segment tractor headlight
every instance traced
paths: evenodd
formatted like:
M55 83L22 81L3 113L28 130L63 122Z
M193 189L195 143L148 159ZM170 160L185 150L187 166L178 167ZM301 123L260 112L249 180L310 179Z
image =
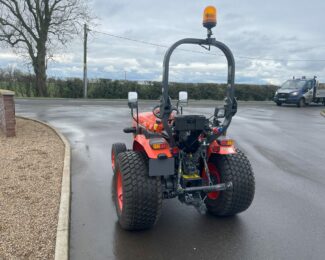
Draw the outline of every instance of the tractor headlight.
M300 93L296 91L296 92L289 93L293 96L296 96Z
M275 94L276 97L278 95L278 91L276 91Z

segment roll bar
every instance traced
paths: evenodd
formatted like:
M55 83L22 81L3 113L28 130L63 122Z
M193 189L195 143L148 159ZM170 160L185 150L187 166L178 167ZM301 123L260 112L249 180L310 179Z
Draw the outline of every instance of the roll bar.
M168 93L169 87L168 83L169 79L169 68L170 58L175 49L179 46L183 44L190 44L204 46L202 45L214 46L218 48L223 52L227 59L228 65L228 70L227 87L225 103L225 118L217 135L217 137L225 133L227 129L230 124L232 118L237 110L237 102L234 96L235 88L234 84L235 76L235 63L233 55L230 49L223 43L218 41L214 38L201 39L189 38L185 38L174 43L167 51L164 57L163 68L162 95L160 107L160 113L163 125L171 141L171 144L174 145L174 141L171 129L168 123L168 120L172 111L172 107L170 99Z

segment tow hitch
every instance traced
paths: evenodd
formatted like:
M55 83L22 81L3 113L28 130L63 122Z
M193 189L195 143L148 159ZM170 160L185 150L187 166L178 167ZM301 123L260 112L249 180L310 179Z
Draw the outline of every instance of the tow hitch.
M183 189L182 188L178 189L178 197L181 202L195 207L197 211L201 214L205 214L207 210L204 200L206 199L206 194L203 199L202 196L200 192L204 192L206 193L220 191L231 190L233 186L232 182L226 182L228 183L223 183L215 185L207 186L195 187L191 187Z

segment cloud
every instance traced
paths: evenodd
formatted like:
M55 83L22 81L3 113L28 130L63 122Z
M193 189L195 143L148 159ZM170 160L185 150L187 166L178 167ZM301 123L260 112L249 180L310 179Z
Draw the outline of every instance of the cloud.
M4 53L0 53L0 60L14 61L18 61L16 60L19 59L14 53L8 52L2 52Z
M224 70L227 68L226 64L209 64L201 62L191 62L193 63L188 63L186 64L182 63L178 63L175 65L171 66L171 68L178 70L194 70L198 72L201 71L201 72L203 71L208 72L206 71L220 70Z
M179 39L187 37L202 38L206 36L206 32L202 25L202 12L205 6L216 3L218 10L218 26L213 30L216 39L226 43L230 47L234 54L236 62L236 81L244 83L280 83L294 75L318 76L321 81L325 82L325 62L299 61L267 61L262 58L275 59L294 60L325 59L325 48L323 44L325 37L322 21L325 8L325 1L315 0L312 4L306 0L296 1L292 0L284 1L276 0L267 2L258 0L242 1L237 0L219 1L190 1L186 0L170 1L159 1L139 0L135 1L119 0L93 0L93 11L98 18L99 23L89 35L88 52L88 68L90 77L107 77L115 79L124 79L126 71L128 80L161 80L163 58L167 49L155 46L149 46L139 43L116 38L94 32L100 31L168 46ZM171 61L170 80L175 81L208 82L225 82L227 73L225 60L218 51L211 51L218 56L177 50L173 55ZM82 77L83 51L82 36L75 39L67 50L54 56L56 61L49 64L49 75L66 77L71 76ZM6 54L10 56L0 56L2 64L18 63L13 54ZM205 52L201 47L183 46L186 50ZM257 59L248 59L244 57L254 57Z

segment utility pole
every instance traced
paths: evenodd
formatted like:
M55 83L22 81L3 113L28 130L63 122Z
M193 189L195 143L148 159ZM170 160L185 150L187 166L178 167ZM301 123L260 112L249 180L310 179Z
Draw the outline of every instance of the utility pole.
M84 88L84 98L87 98L87 90L88 86L87 85L88 81L87 76L87 46L88 32L89 30L87 24L84 24L84 74L83 78Z
M128 72L124 71L125 77L125 82L127 79L127 73Z

